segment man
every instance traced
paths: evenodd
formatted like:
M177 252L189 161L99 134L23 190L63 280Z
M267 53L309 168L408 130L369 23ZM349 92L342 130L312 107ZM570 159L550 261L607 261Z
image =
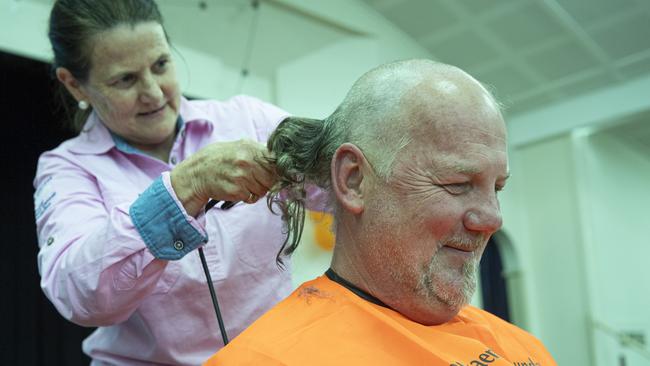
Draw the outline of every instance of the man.
M554 360L538 340L524 331L480 309L467 305L476 285L476 271L488 238L503 225L496 193L504 187L508 176L506 129L499 107L492 96L480 83L458 68L425 60L410 60L379 66L359 79L336 112L316 126L308 120L288 119L279 126L268 144L276 155L281 176L288 170L330 191L335 215L336 244L330 269L325 275L304 284L208 361L209 365L554 365ZM288 177L285 189L300 184L300 179ZM299 148L290 143L277 144L283 138L298 142ZM292 168L285 170L282 161L296 161ZM305 138L310 130L315 138ZM313 158L304 158L313 151Z

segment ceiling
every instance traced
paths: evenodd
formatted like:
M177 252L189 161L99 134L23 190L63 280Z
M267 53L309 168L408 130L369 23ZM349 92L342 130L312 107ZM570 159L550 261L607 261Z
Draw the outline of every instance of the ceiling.
M284 5L282 1L267 0L155 0L165 21L165 28L170 38L172 45L179 44L216 57L225 64L235 69L246 69L260 76L272 79L278 67L287 62L310 53L351 36L359 36L358 32L337 25L324 19L302 12L295 7ZM55 0L27 0L51 7ZM253 6L257 1L260 6Z
M482 81L493 86L500 100L505 103L510 113L514 114L575 95L627 81L650 71L650 1L642 0L362 0L378 11L429 50L438 60L462 67Z
M259 75L272 79L278 67L287 62L315 51L355 34L348 31L323 22L300 13L293 9L271 1L264 1L259 7L252 7L253 0L208 0L204 1L176 0L159 0L160 9L164 19L168 20L165 25L167 31L170 35L172 43L182 44L216 56L224 63L236 69L246 69Z
M463 68L483 82L492 86L498 98L506 107L506 113L510 116L571 97L628 81L650 72L650 0L360 0L362 4L375 10L429 51L434 58ZM158 0L172 41L219 57L222 62L236 69L246 69L273 80L276 69L285 63L352 36L360 36L352 30L337 26L334 19L319 18L286 5L287 1L261 0L261 7L252 7L253 0ZM32 0L49 4L53 0Z

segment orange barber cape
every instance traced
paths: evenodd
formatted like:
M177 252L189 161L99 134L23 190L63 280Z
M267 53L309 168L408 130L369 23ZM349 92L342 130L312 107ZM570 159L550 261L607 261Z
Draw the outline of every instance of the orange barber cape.
M260 318L224 348L207 361L206 365L344 365L367 366L388 365L515 366L553 366L557 364L540 341L523 330L475 307L467 306L455 317L447 323L435 326L426 326L412 321L391 309L365 300L338 283L323 276L302 285L287 298Z

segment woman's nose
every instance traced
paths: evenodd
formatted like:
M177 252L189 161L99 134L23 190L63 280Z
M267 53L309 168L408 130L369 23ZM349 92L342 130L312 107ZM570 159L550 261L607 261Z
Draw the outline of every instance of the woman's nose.
M161 87L159 83L154 76L149 76L142 79L142 84L139 97L141 102L146 103L159 104L159 102L163 96L163 92Z

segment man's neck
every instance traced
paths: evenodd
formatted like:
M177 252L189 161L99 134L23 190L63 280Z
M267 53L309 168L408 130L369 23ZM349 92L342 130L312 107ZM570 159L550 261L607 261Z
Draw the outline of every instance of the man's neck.
M330 267L324 274L331 280L338 283L352 292L363 299L370 302L380 306L389 307L380 300L361 289L348 281L344 278L340 276Z
M365 264L359 253L350 250L351 246L337 240L334 251L330 269L340 277L344 279L347 283L374 298L378 298L377 293L373 291L371 274L366 269Z

